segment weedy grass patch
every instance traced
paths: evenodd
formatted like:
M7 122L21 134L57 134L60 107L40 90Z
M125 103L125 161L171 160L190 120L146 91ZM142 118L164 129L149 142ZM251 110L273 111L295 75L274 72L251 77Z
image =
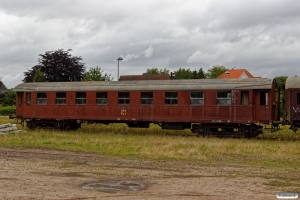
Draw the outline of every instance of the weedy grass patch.
M101 125L99 124L83 124L81 129L74 131L40 130L30 130L23 127L28 133L22 134L14 134L0 135L0 146L5 147L11 147L34 148L93 153L101 155L124 157L133 158L167 160L175 160L204 163L209 163L240 164L258 166L268 166L286 168L291 168L298 171L300 167L300 147L299 132L296 133L284 132L289 130L283 130L273 133L266 132L257 138L251 139L217 138L212 137L208 138L197 137L188 130L183 131L169 130L162 130L159 126L153 125L148 129L135 129L129 128L124 124ZM0 118L0 123L4 123L13 122L13 120ZM23 128L19 124L18 129Z

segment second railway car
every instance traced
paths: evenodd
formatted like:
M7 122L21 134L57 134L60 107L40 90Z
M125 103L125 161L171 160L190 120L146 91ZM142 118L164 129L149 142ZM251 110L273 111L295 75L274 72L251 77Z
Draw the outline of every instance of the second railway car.
M300 77L291 77L286 79L285 88L285 99L284 97L285 103L285 120L287 120L291 125L291 129L296 132L297 130L300 126Z
M37 127L65 129L76 129L80 127L80 123L84 121L100 123L125 123L130 127L139 127L148 128L150 123L157 123L164 129L189 129L193 132L203 136L216 135L223 136L254 137L262 132L262 127L256 123L265 123L272 124L274 120L279 120L279 103L278 92L275 80L263 78L252 78L250 79L203 79L181 80L155 80L95 82L54 82L26 83L20 84L13 89L17 92L17 106L16 117L22 121L26 121L27 126L32 129Z

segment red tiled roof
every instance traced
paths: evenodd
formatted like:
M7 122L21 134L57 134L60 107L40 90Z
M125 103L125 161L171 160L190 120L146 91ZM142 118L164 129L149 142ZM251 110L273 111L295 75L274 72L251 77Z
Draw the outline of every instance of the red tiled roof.
M241 75L245 75L249 78L256 78L245 69L234 69L232 70L228 70L219 76L218 78L224 79L229 78L240 78L243 76Z

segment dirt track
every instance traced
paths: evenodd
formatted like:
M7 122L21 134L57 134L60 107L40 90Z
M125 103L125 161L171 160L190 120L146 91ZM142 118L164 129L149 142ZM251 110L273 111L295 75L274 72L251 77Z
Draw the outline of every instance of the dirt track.
M156 161L116 158L87 154L55 151L29 150L0 148L0 164L1 168L0 177L0 193L1 199L276 199L277 188L264 184L268 181L258 176L248 177L251 172L258 174L263 169L243 166L187 164L183 162L173 161ZM108 184L122 183L120 187L99 190L93 189L84 189L83 186L89 183L101 183L101 186ZM131 186L137 186L142 190L134 191L130 191Z

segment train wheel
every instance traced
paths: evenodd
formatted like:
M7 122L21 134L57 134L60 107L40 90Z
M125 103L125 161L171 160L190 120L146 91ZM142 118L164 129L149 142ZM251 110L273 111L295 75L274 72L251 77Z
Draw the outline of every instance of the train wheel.
M205 128L202 134L203 137L211 137L211 133L209 128L207 129Z
M28 128L32 130L34 130L37 126L36 122L34 121L27 121L26 123Z
M298 128L297 126L291 126L289 129L293 130L295 133L297 132Z

